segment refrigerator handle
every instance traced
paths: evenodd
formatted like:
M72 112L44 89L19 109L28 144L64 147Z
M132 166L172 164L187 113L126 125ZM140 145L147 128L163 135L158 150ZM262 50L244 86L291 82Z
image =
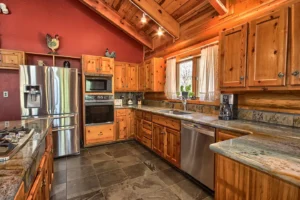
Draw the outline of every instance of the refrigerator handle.
M51 68L49 67L47 67L47 77L46 75L47 79L46 77L47 81L47 91L46 95L47 94L48 104L49 105L48 109L48 113L51 114L52 114L52 95L51 97L52 93L52 85L51 72Z

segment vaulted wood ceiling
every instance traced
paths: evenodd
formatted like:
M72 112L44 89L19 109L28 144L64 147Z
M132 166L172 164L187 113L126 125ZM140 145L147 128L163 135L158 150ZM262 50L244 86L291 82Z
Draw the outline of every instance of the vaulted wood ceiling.
M218 0L154 0L161 8L161 10L167 12L172 18L176 20L179 25L179 30L178 37L174 36L177 34L170 34L166 32L162 37L157 36L157 31L160 26L147 15L147 23L143 24L141 20L143 13L140 9L129 0L79 0L83 3L102 16L104 12L104 17L113 23L150 49L154 49L157 47L161 46L165 43L179 39L192 28L196 24L203 24L217 16L224 11L222 8L217 8L215 2ZM141 0L131 0L140 4ZM152 0L148 0L149 3L153 3ZM143 1L147 3L147 0Z

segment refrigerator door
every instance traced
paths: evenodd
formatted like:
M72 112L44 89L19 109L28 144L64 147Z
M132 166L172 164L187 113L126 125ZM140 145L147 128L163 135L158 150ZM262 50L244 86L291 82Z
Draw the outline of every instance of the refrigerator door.
M51 83L49 78L47 74L49 73L49 67L44 66L44 67L37 66L31 65L20 65L20 93L21 115L22 117L35 116L46 116L51 114L51 104L50 97L51 89L50 87Z
M51 67L51 91L52 89L51 95L52 109L51 113L52 115L56 115L74 113L78 113L78 78L77 69L73 69L57 67Z
M53 134L54 154L54 158L69 155L79 154L80 152L79 134L78 129L78 125L74 125L76 126L70 126L57 128L53 129Z
M69 126L78 125L78 114L63 114L65 115L61 115L53 116L53 123L52 127L55 128Z

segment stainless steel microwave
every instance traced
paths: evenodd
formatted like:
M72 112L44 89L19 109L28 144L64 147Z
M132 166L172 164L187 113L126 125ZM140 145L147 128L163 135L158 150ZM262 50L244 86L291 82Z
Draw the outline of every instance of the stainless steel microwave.
M112 76L86 76L86 80L85 87L86 87L85 89L86 93L111 93L112 91Z

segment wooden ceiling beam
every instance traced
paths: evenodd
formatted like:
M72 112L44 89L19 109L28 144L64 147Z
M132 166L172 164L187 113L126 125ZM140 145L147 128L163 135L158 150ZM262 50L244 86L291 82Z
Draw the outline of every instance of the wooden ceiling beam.
M180 28L180 26L178 22L167 12L162 8L159 4L152 0L130 0L130 1L144 12L157 23L163 28L170 34L175 38L179 38Z
M142 44L146 46L151 49L153 49L153 46L152 39L145 35L140 34L130 23L125 20L117 13L107 5L99 0L78 0L88 7L103 17L111 23L119 28Z
M224 4L219 0L208 0L209 2L215 9L219 14L219 15L223 15L228 13L228 10Z

